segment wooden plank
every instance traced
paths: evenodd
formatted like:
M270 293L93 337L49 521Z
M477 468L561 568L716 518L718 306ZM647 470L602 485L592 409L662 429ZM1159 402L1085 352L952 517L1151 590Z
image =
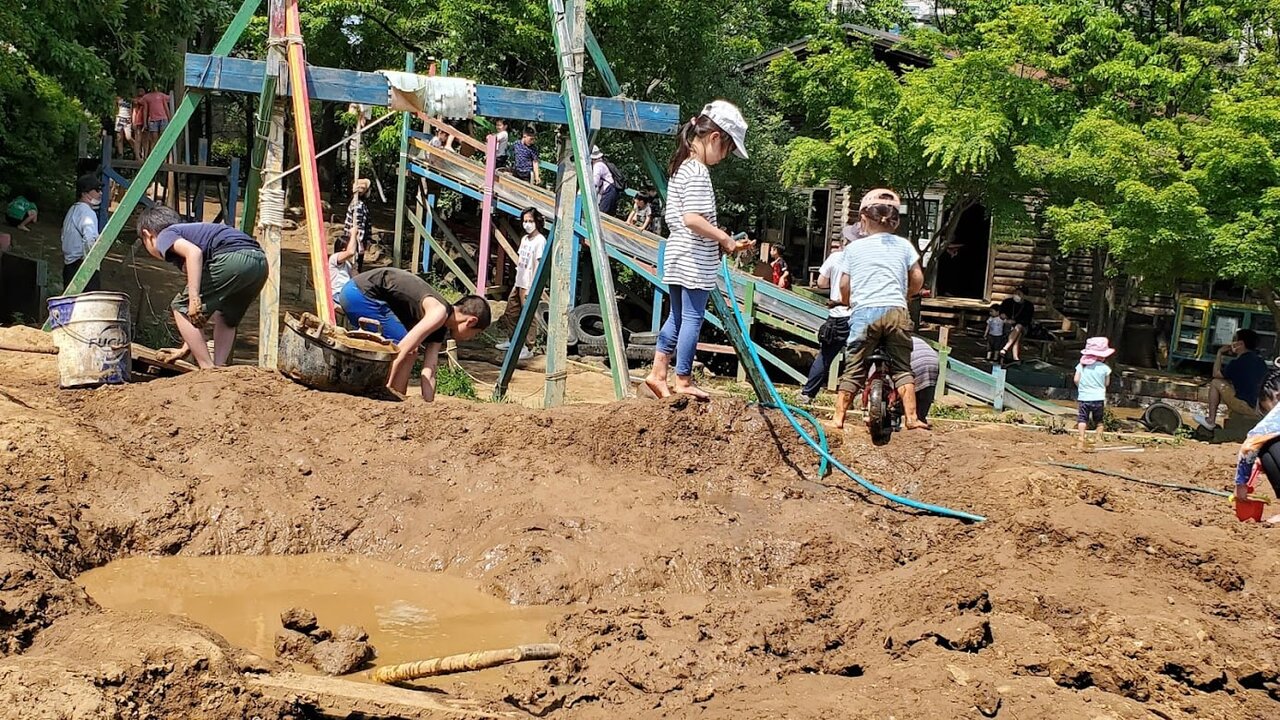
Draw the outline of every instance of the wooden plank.
M435 250L440 257L441 261L454 273L468 290L472 293L476 292L475 284L471 280L436 241L417 218L410 214L407 216L411 224L424 236L426 240Z
M246 684L264 696L284 703L304 705L327 717L395 717L407 720L459 720L527 717L526 713L487 709L478 703L411 689L326 677L286 672L282 673L244 675Z
M258 364L262 369L275 370L278 364L282 243L284 212L284 181L281 175L284 163L287 101L275 91L288 86L288 73L283 42L285 35L285 10L283 0L268 0L269 37L276 42L269 43L267 52L270 82L270 105L257 117L258 146L254 152L262 151L254 177L269 191L260 215L256 210L259 199L255 190L254 208L246 207L245 232L256 221L261 230L259 238L268 266L267 279L259 294L259 327ZM259 98L260 111L268 99L264 95ZM268 84L264 81L264 93Z
M224 178L229 176L229 168L195 164L169 163L161 163L157 171L208 177L219 177ZM142 167L143 163L136 160L122 160L112 159L112 167L119 169L138 169Z
M196 366L184 360L168 361L160 359L158 351L137 343L131 343L131 358L133 362L159 368L181 374L197 370Z
M477 114L525 121L564 124L566 116L565 103L558 93L480 85L476 85ZM259 93L266 64L261 61L186 53L185 82L189 88L208 91ZM365 104L386 107L389 103L389 89L384 76L374 73L311 66L307 70L307 84L311 98L318 101ZM587 97L582 100L586 112L601 111L601 128L669 135L674 135L680 124L680 111L678 105Z
M486 154L485 177L481 202L481 224L477 256L478 262L476 285L478 294L484 297L489 280L488 274L489 270L490 243L492 232L492 222L495 178L497 166L496 150L497 146L497 136L489 133L484 146Z
M194 90L187 94L173 115L169 125L157 140L155 148L142 167L134 181L101 233L99 239L86 255L80 268L65 290L65 294L75 294L83 291L90 278L99 270L102 261L115 242L148 186L154 178L165 157L172 149L203 96L204 91ZM213 50L211 59L227 55L234 46L251 20L259 5L261 0L245 0ZM50 330L50 325L47 321L43 329ZM261 82L261 71L258 77Z
M296 142L301 172L301 185L306 216L306 223L315 300L316 315L333 325L336 321L328 268L328 255L327 238L322 211L314 135L311 121L310 100L304 77L307 68L304 46L300 40L288 44L289 89L292 100ZM286 31L289 35L301 37L302 33L298 0L288 0L286 7Z

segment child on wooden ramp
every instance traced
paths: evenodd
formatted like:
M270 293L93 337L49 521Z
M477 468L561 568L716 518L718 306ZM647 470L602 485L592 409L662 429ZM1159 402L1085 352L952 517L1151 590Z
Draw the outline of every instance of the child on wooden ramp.
M744 159L748 157L745 145L746 121L737 107L725 101L718 100L707 105L680 130L678 145L669 165L670 181L665 219L671 232L665 247L661 281L669 287L670 311L658 337L652 370L643 383L654 396L665 399L673 394L667 380L672 355L677 359L675 392L706 400L710 397L693 383L692 365L709 295L716 288L721 253L733 253L752 248L754 241L736 239L716 224L716 200L708 168L724 160L732 152Z
M468 340L485 330L492 320L488 302L476 295L466 295L452 305L424 280L413 273L395 268L380 268L358 274L345 285L339 295L338 302L351 323L356 326L362 318L380 323L380 334L398 344L398 354L393 362L387 387L403 397L407 392L409 377L421 347L424 353L421 375L421 395L425 402L434 400L438 356L447 339Z
M1078 449L1084 450L1086 446L1086 431L1091 423L1096 428L1095 433L1100 436L1104 413L1107 387L1112 370L1104 361L1114 353L1106 337L1094 337L1087 340L1086 345L1081 354L1081 359L1075 370L1074 381L1078 388L1078 404L1077 425L1079 433Z
M172 208L158 206L142 212L137 222L137 232L144 246L153 257L170 262L186 272L187 285L171 302L175 323L183 340L181 349L163 354L166 359L177 359L190 353L200 369L227 365L234 345L237 326L267 280L267 260L256 239L230 226L216 223L184 223L182 217ZM212 320L214 348L211 358L202 330L207 320Z
M514 285L507 302L507 306L502 319L514 328L523 307L528 301L528 295L533 285L536 274L545 252L547 242L545 220L540 212L535 208L531 207L524 210L521 215L522 228L524 232L519 246ZM533 357L532 352L526 347L520 347L519 360L524 361ZM510 347L511 339L495 344L496 349L504 352Z
M1237 501L1247 499L1251 482L1257 474L1265 474L1269 481L1276 496L1280 498L1280 431L1280 368L1272 367L1269 371L1260 389L1258 407L1265 415L1257 425L1249 431L1240 448L1235 478L1235 497ZM1266 521L1273 525L1280 524L1280 514L1276 514Z

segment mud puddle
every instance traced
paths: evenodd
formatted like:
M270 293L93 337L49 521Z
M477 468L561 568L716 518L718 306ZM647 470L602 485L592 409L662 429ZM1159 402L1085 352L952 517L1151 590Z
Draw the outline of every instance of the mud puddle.
M474 583L446 575L411 571L391 564L360 557L318 554L293 556L250 556L136 557L119 560L82 574L77 581L102 607L122 611L152 611L182 615L212 628L232 643L267 657L274 657L273 638L281 628L280 613L294 606L312 610L325 628L349 624L365 627L378 654L374 665L387 665L444 655L548 641L547 623L565 612L563 608L511 605L480 591ZM457 676L470 682L499 678L500 669ZM355 673L350 679L361 679L366 673Z

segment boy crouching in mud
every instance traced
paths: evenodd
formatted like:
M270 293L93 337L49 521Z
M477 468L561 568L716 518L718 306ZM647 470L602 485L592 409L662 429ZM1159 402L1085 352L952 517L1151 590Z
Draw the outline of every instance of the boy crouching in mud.
M183 341L182 348L164 353L171 360L191 354L200 369L227 365L235 341L236 329L249 306L258 295L267 278L267 262L261 247L254 238L228 225L213 223L184 223L182 217L172 208L157 206L143 212L137 222L138 235L148 252L157 259L168 261L186 272L186 286L171 303L174 320ZM211 358L202 330L208 320L213 322L214 351Z
M423 400L430 403L434 399L438 356L447 339L466 340L473 338L489 326L492 315L487 301L477 295L466 295L452 305L423 279L408 271L392 268L380 268L358 274L345 285L338 296L338 301L349 320L357 323L361 318L377 321L381 327L381 335L398 344L399 352L392 365L387 387L402 397L407 393L409 378L421 346L424 352L420 387Z

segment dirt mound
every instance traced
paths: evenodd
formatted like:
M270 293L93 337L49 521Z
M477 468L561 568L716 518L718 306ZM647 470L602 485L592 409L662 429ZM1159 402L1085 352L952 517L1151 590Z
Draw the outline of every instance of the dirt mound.
M38 707L124 712L146 692L159 693L148 709L160 715L192 713L188 698L209 697L206 715L284 717L295 711L234 690L243 658L201 630L152 617L103 615L71 580L78 572L127 554L347 552L465 576L510 602L563 604L565 612L550 628L565 652L536 684L514 673L503 687L474 690L482 701L566 717L947 717L1263 718L1280 711L1280 583L1274 530L1236 522L1227 503L1209 496L1175 493L1036 464L1043 459L1086 463L1149 478L1223 486L1233 452L1190 443L1127 454L1078 455L1068 437L989 426L899 436L875 449L855 432L837 453L888 490L988 516L987 523L968 525L891 506L840 477L813 478L816 465L780 417L728 399L702 404L638 402L543 411L460 401L389 403L314 392L269 373L243 367L96 391L59 392L41 378L52 358L0 353L0 373L21 361L35 370L5 376L18 403L0 400L0 677L0 697L57 697Z

